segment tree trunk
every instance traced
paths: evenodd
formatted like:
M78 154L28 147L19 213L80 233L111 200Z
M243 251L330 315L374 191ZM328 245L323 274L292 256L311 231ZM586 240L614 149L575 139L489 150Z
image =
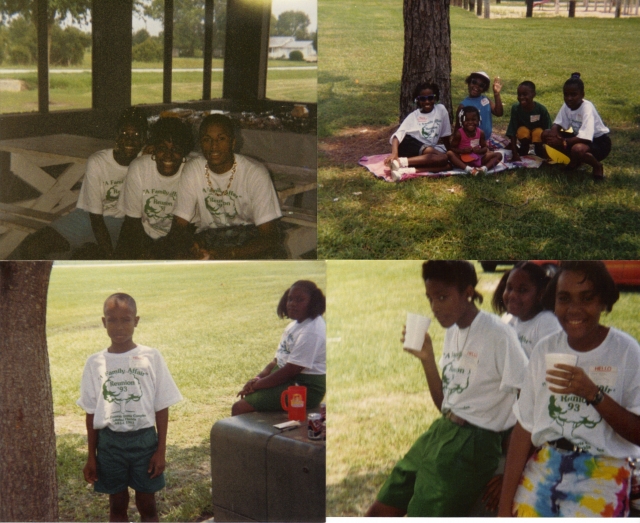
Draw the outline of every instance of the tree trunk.
M404 45L403 68L401 84L400 109L400 120L404 119L414 108L413 103L413 91L420 82L432 82L438 85L440 93L440 101L452 116L451 92L451 44L449 10L449 0L404 0L403 14L404 20Z
M569 3L569 9L568 16L571 18L575 17L576 0L571 0Z
M621 12L621 0L616 0L615 18L620 18Z
M485 5L484 8L484 17L485 19L489 19L490 17L490 0L484 0Z
M477 0L477 7L476 12L477 16L481 16L482 14L483 0Z
M533 11L533 0L526 0L526 17L532 17Z
M469 0L463 0L463 9L466 10L469 8Z
M0 262L0 449L2 453L0 463L0 521L58 521L56 470L56 444L54 428L53 403L46 339L46 310L48 285L52 262Z
M469 8L470 12L474 12L475 8L475 0L469 0Z

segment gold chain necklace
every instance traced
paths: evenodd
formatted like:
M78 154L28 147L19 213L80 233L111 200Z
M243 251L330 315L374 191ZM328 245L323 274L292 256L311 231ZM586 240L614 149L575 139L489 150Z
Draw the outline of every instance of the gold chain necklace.
M228 183L227 188L223 191L218 188L214 188L211 181L208 167L208 163L205 164L205 174L210 190L217 196L224 196L228 194L231 185L237 168L237 163L234 155L234 161L233 165L231 169L231 176Z

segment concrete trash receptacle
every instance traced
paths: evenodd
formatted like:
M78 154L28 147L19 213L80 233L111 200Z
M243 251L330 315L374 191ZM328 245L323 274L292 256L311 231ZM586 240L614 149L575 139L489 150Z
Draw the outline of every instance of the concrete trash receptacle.
M211 430L211 451L212 495L215 521L325 521L326 442L308 440L306 423L293 430L282 432L272 425L287 421L287 414L282 412L267 412L246 414L221 420L215 423Z

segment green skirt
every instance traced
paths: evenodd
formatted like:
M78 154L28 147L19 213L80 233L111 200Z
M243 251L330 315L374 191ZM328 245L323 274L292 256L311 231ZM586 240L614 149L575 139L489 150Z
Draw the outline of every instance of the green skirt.
M313 375L300 373L291 380L275 387L260 390L254 393L247 395L244 399L257 411L282 411L280 399L282 392L290 386L299 385L307 387L307 408L312 409L318 406L324 397L326 390L326 375ZM270 374L272 374L280 368L276 365Z

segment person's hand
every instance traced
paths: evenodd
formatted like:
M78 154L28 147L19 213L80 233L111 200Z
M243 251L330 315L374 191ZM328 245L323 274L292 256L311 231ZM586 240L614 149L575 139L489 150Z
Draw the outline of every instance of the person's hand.
M461 152L459 153L464 154L469 154L473 153L473 148L471 147L466 147L458 150Z
M391 154L384 160L384 164L387 166L390 166L392 161L398 159L398 156L393 154Z
M97 474L97 462L95 456L89 456L86 464L83 469L84 480L93 485L98 479Z
M433 348L432 341L428 333L426 333L424 341L421 350L417 350L408 348L404 348L405 351L411 354L416 357L422 361L426 361L428 359L433 356ZM406 326L403 327L401 342L404 343L405 339L406 331Z
M482 154L482 149L484 149L480 146L477 146L472 149L472 152L478 154Z
M503 475L499 474L491 478L486 487L482 497L482 501L485 502L486 509L492 512L497 510L499 503L502 485Z
M164 452L157 450L153 455L150 460L148 470L151 479L155 478L161 475L164 471L166 466L166 462Z
M546 143L552 147L553 147L560 150L564 149L564 141L562 137L561 137L557 134L551 134L546 138Z
M549 390L554 393L571 395L570 394L579 396L588 401L592 400L596 395L599 389L587 375L582 368L563 364L556 364L553 370L547 370L546 382L555 386L548 386Z
M494 78L493 89L494 95L496 95L500 94L502 87L502 82L500 77L496 77Z
M243 398L247 395L255 392L255 390L253 386L255 382L256 382L261 378L255 377L250 380L245 384L243 388L237 395Z

